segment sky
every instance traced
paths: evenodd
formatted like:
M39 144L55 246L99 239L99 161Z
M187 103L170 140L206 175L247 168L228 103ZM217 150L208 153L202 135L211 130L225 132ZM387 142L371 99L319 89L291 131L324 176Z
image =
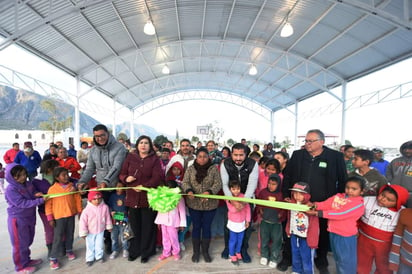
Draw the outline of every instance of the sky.
M398 100L361 107L356 103L346 111L346 139L356 146L369 147L398 147L404 142L410 140L412 131L408 125L412 112L412 57L410 59L347 84L347 97L349 102L351 98L404 83L409 82L408 88L410 97ZM239 106L218 101L192 100L167 105L156 109L137 118L135 122L153 127L159 132L173 136L178 132L180 137L190 138L195 135L197 126L213 123L224 130L223 141L231 138L238 142L242 138L260 143L273 141L269 120ZM76 90L76 83L74 78L19 48L14 45L0 51L0 65L10 68L75 94ZM310 129L317 128L328 134L341 136L341 113L340 108L331 113L326 108L338 102L330 94L321 94L298 104L299 120L297 130L297 135L303 135ZM107 113L112 111L114 104L112 100L96 92L91 92L82 99L88 101L89 109L86 113L100 121L109 125L114 122L113 118L107 118ZM294 144L295 122L295 117L285 109L274 114L274 135L278 143L289 138ZM130 111L120 109L116 114L116 123L131 119ZM328 139L327 143L335 141L340 145L340 137L333 139ZM97 95L102 104L98 106L94 103ZM304 138L299 138L296 145L301 145ZM336 88L333 93L340 94L340 88ZM86 90L88 86L82 85L80 90ZM0 73L4 73L4 69L0 67Z

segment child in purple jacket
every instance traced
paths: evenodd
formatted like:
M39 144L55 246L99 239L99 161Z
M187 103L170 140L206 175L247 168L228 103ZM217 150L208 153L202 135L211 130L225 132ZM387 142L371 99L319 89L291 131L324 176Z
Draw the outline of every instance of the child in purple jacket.
M41 197L42 193L35 193L35 189L31 182L27 181L27 171L23 166L13 163L7 165L6 170L6 179L9 184L7 188L5 197L8 204L7 213L8 211L8 228L13 252L12 255L15 266L15 270L20 273L32 273L36 270L35 266L42 263L42 259L31 260L30 255L30 246L32 243L34 238L36 219L36 207L44 203L45 199Z

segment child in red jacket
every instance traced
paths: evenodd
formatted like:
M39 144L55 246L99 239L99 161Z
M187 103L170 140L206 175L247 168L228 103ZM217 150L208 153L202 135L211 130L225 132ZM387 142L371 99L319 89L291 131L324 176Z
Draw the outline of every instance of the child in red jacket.
M315 251L318 245L319 235L319 219L315 216L309 216L303 212L294 210L288 212L288 218L286 226L286 233L291 239L292 265L292 269L293 273L299 273L306 274L313 273L314 268L313 264ZM292 203L301 204L307 204L310 200L311 197L310 192L310 187L307 183L301 182L296 182L291 190L291 199L287 199Z
M409 196L407 188L397 185L384 185L379 189L377 197L372 196L364 197L365 212L359 222L358 251L358 262L357 273L362 274L367 274L371 273L373 263L375 263L377 273L384 274L393 274L389 267L389 254L393 235L400 213L407 201Z
M358 231L357 222L360 217L364 214L364 203L362 195L366 184L364 177L354 176L347 179L345 187L345 193L339 193L322 202L318 202L314 203L314 210L305 212L310 215L315 215L319 217L328 219L328 227L330 243L336 265L337 274L356 274L357 268L357 235Z

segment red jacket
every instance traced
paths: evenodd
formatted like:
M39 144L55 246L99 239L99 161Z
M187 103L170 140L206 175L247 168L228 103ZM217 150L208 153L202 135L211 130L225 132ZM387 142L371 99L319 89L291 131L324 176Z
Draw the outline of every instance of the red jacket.
M80 179L81 176L80 175L78 172L81 168L80 164L78 162L75 158L71 157L68 157L65 159L56 158L56 161L58 161L60 166L66 168L71 173L70 177L77 179Z
M129 187L141 185L145 187L151 188L155 188L160 185L162 169L161 168L160 160L155 153L150 153L147 157L143 158L139 156L138 152L132 152L127 154L125 161L123 163L122 168L120 172L119 179L125 183ZM126 189L126 206L134 208L142 208L149 207L146 191L137 192L132 189ZM133 182L127 183L125 179L129 176L132 176L136 178Z
M306 240L309 247L312 248L316 249L318 247L319 233L319 220L317 216L308 216L308 221L307 236ZM288 211L287 218L287 223L285 229L286 234L290 237L290 224L291 212L293 211ZM291 199L291 203L297 203L292 197ZM310 194L305 194L308 195L310 198ZM310 200L308 199L309 200L305 202L307 202ZM301 213L305 214L304 212Z
M14 159L17 154L20 150L17 150L17 151L12 148L8 150L7 150L3 157L4 160L6 164L9 164L14 162Z

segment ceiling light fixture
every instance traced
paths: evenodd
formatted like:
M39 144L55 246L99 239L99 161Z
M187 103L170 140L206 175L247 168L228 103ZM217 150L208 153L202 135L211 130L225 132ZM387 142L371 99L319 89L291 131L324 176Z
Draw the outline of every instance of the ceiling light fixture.
M284 26L282 28L280 35L281 37L285 37L285 38L290 36L293 35L294 31L293 27L292 26L289 22L286 22Z
M162 68L162 73L165 74L169 74L170 72L170 70L168 66L167 65L163 65L165 66Z
M253 63L250 67L249 71L249 75L253 76L257 74L257 72L258 72L256 67Z
M144 33L147 35L154 35L156 33L155 28L151 20L148 20L146 24L144 26Z

